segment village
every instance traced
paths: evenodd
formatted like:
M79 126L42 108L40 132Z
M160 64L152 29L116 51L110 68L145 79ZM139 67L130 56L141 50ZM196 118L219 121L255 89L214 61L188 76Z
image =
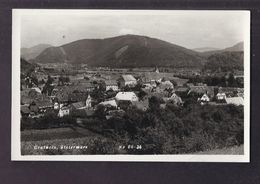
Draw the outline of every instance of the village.
M131 106L141 110L145 112L149 107L149 98L154 97L160 99L160 108L165 108L168 104L172 104L176 106L181 106L186 102L191 100L201 105L223 105L233 104L237 106L243 105L243 88L233 87L209 86L207 84L199 82L192 82L188 79L177 77L172 72L161 72L158 67L150 68L144 71L140 70L96 68L91 70L86 67L77 68L77 73L72 73L70 67L64 68L59 70L55 67L38 66L31 72L21 76L21 118L25 117L35 119L43 117L50 112L55 113L59 118L70 116L77 118L79 123L81 118L85 118L95 116L97 110L101 105L107 120L115 115L123 115L126 109ZM197 73L192 75L199 75Z

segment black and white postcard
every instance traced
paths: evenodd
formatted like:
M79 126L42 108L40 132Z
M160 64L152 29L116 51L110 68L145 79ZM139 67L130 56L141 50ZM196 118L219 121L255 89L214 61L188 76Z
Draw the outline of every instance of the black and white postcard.
M12 40L12 160L47 160L70 161L148 161L179 162L249 162L250 148L250 40L250 11L230 10L221 11L205 10L188 11L184 10L81 10L13 9Z

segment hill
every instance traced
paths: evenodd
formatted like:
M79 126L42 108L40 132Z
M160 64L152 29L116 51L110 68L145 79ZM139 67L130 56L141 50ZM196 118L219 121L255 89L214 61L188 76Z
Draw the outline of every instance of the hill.
M138 67L161 66L188 67L202 67L203 63L205 60L199 53L171 43L157 39L144 36L132 35L121 36L103 39L86 39L77 41L57 47L50 47L43 51L40 55L36 57L34 61L40 63L82 63L97 67L99 66L110 67Z
M244 46L243 42L240 42L230 47L228 47L224 49L216 50L207 51L200 53L204 56L207 57L217 53L228 52L243 52L244 50Z
M20 63L21 73L27 73L34 69L35 67L35 65L30 63L24 59L22 58L20 58Z
M21 57L27 60L35 59L42 51L49 47L51 47L51 45L45 44L41 44L28 48L21 48Z
M235 69L242 70L243 68L244 63L243 62L243 56L244 56L243 52L231 52L225 51L227 52L216 53L209 56L207 60L208 60L204 67L206 69L208 69L214 71L221 69L223 71L227 71Z
M244 43L242 42L240 42L236 44L231 47L225 48L224 51L237 52L244 51Z

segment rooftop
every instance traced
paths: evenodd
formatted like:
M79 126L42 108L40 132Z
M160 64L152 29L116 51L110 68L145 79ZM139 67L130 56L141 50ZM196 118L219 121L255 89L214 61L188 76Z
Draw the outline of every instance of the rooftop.
M122 75L123 80L126 81L136 81L136 79L131 75Z

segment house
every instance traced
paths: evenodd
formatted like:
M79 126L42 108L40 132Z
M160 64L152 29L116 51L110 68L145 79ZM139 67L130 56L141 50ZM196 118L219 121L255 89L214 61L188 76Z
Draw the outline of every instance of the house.
M155 83L156 82L160 82L164 76L164 75L161 74L163 73L151 72L144 72L141 77L144 84L150 84L154 85Z
M226 99L226 94L224 93L217 93L216 98L218 101L221 101Z
M243 88L227 87L220 87L219 89L219 93L225 93L227 97L230 97L243 96L244 91Z
M239 106L240 105L244 105L244 99L241 97L227 97L225 100L227 104L231 104Z
M183 100L182 102L181 96L180 98L177 94L176 96L176 93L174 93L168 98L163 98L163 100L167 103L169 103L174 104L180 106L178 105L183 105Z
M80 101L80 102L73 103L71 104L71 108L75 110L85 109L86 107L84 103L85 102Z
M107 100L109 101L105 101L98 104L103 105L107 107L113 107L117 108L117 104L116 100Z
M71 92L71 91L73 88L66 86L57 86L52 90L51 97L53 98L55 98L59 101L57 102L64 103L65 103L69 101L69 95Z
M138 101L138 98L134 92L118 92L116 96L115 97L116 100L119 101L132 101L130 102L134 101Z
M170 77L169 79L174 85L179 86L185 86L185 84L190 80L176 77Z
M191 89L188 91L188 95L192 93L194 93L198 95L208 94L206 95L209 97L213 97L214 95L214 87L212 86L190 86L189 88Z
M113 90L114 91L118 91L119 89L118 85L116 80L107 80L105 81L106 87L106 91Z
M53 106L53 108L56 110L60 108L58 107L60 107L58 102L55 102Z
M182 96L186 95L189 90L189 88L187 87L178 87L175 89L175 93L180 96Z
M70 114L70 108L67 106L62 106L59 110L58 115L59 117L63 117L66 116Z
M53 104L52 103L49 99L45 98L45 99L38 100L35 102L38 107L40 111L53 108Z
M120 87L124 87L126 86L133 87L137 85L137 80L131 75L123 75L119 78L118 82L119 80Z
M210 100L209 96L205 93L206 94L203 94L201 98L198 98L198 102L199 101L201 105L207 104Z
M164 90L168 90L172 89L173 90L174 89L174 85L168 80L164 81L163 81L157 86L161 89Z

